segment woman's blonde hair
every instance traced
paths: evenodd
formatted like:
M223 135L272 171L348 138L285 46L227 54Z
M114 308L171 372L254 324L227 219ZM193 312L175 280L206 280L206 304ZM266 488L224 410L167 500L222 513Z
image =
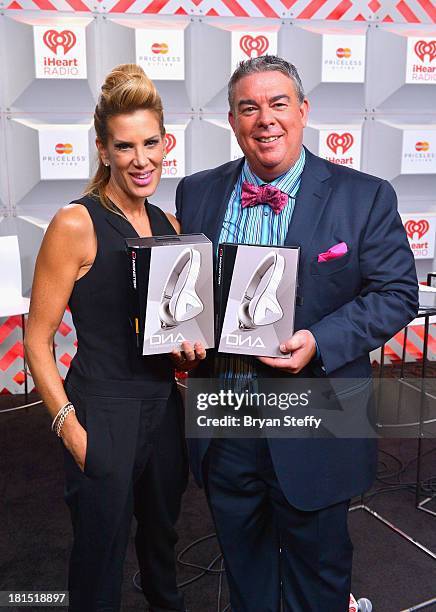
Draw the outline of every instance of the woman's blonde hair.
M162 101L153 83L146 75L142 68L135 64L122 64L117 66L108 74L102 87L100 96L94 112L94 125L96 134L99 141L106 147L108 138L108 118L121 114L130 113L140 109L150 110L155 114L158 120L162 138L165 134ZM105 166L99 156L97 170L86 187L85 194L98 197L102 205L113 212L120 214L120 212L104 193L110 178L110 167Z

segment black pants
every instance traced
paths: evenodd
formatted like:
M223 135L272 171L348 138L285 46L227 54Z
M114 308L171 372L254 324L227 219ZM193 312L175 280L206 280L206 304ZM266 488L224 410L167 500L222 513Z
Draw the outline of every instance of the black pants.
M78 419L87 430L88 444L84 474L78 467L69 452L65 449L66 487L66 500L69 506L73 523L74 539L69 572L70 612L114 612L120 609L123 568L133 512L137 520L136 546L143 591L153 612L179 611L184 609L183 596L177 588L174 549L177 539L174 527L179 514L181 499L187 480L187 466L184 442L181 401L177 389L173 391L168 401L130 399L85 395L67 383L66 388L68 396L75 406Z
M282 493L272 462L267 441L263 439L251 440L242 439L222 440L212 440L204 466L207 495L224 558L227 579L229 586L232 612L344 612L348 612L351 574L352 547L347 528L348 501L317 511L304 512L291 506Z

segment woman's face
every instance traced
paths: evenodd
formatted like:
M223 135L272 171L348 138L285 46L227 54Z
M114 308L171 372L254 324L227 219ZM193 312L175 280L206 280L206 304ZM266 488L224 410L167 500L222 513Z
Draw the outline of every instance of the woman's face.
M131 113L114 116L108 120L108 140L105 146L97 140L97 145L103 163L109 163L111 172L108 188L109 194L118 195L122 202L137 203L142 203L145 198L153 194L157 187L161 176L165 144L165 141L160 132L159 121L153 111L141 109Z

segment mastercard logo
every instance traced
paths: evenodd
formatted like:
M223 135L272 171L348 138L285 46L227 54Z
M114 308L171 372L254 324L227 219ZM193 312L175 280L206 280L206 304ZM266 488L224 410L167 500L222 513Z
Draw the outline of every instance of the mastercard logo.
M351 56L351 49L349 48L339 48L336 50L336 54L338 58L350 58Z
M167 44L165 43L154 43L151 48L153 54L167 54L169 49Z
M416 151L428 151L430 147L429 142L425 141L420 141L416 143L415 146Z
M71 154L73 151L73 146L69 143L57 143L55 147L56 153L61 154Z

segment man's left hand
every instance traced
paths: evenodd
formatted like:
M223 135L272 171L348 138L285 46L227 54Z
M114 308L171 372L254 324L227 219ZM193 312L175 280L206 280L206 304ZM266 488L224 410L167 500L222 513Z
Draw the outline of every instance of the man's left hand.
M280 349L283 354L290 354L289 358L271 357L258 357L259 361L273 368L279 369L289 374L297 374L313 359L316 354L316 342L312 333L308 330L299 330L290 338L285 342L280 345Z

